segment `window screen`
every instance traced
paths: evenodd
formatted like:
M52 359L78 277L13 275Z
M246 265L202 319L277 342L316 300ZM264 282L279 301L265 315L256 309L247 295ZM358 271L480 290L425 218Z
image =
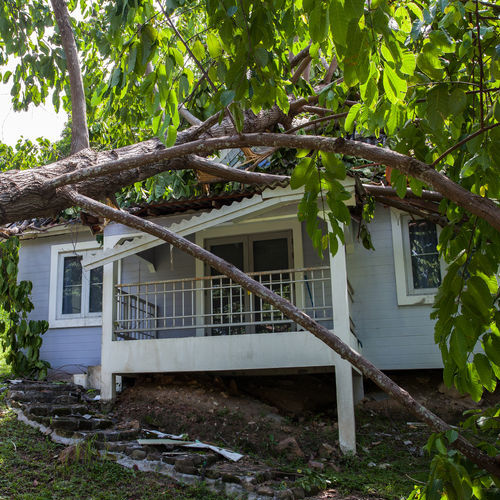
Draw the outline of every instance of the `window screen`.
M409 233L411 261L413 285L413 289L424 289L437 288L441 282L441 275L439 255L437 249L437 233L435 225L425 220L411 220L408 225Z
M82 275L81 256L70 256L64 258L63 271L63 289L62 314L79 314L81 310L82 282Z

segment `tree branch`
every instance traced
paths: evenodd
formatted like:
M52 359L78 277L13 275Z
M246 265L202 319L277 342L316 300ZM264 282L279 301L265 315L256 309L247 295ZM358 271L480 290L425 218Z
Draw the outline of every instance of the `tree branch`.
M309 55L309 51L311 44L310 42L307 46L294 56L292 58L290 61L290 68L292 69L300 63L303 59Z
M226 180L239 182L243 184L258 185L265 185L289 180L289 176L268 174L236 169L208 159L194 155L189 155L187 158L189 168L193 168Z
M61 176L46 183L44 187L47 190L88 179L150 164L158 164L172 158L177 158L190 154L205 154L220 149L229 149L237 147L256 146L283 147L307 149L338 153L365 159L397 169L403 173L419 179L439 192L445 197L485 220L500 232L500 207L490 199L479 196L465 189L423 162L400 153L362 142L319 136L295 136L284 134L258 133L256 134L241 134L237 136L198 140L190 143L176 145L167 149L159 149L150 153L113 161L101 165L84 168Z
M463 139L449 148L434 161L431 165L433 168L442 160L449 154L460 147L464 144L485 132L496 127L500 125L500 123L496 123L489 126L479 129L479 130Z
M389 198L381 196L374 196L374 199L378 202L398 209L424 219L428 220L433 223L442 227L446 227L448 220L444 217L439 216L434 213L430 213L426 211L414 206L407 202L406 203L400 199Z
M89 147L89 136L87 123L85 94L76 44L70 21L66 4L64 0L51 0L55 18L58 26L64 51L66 58L66 63L70 81L72 112L72 127L71 154L75 154L81 150Z
M310 63L312 59L308 54L302 61L297 69L292 76L291 81L294 85L296 83L302 74L306 69Z
M449 425L422 405L370 362L342 341L332 332L318 323L285 299L253 279L233 265L216 256L186 239L175 234L165 228L154 223L102 204L65 187L59 190L59 194L75 205L79 206L87 211L160 238L184 252L206 263L244 288L258 296L318 338L359 370L400 403L409 411L436 431L445 432L451 429ZM472 461L495 476L500 477L500 466L493 457L489 457L460 435L453 445Z
M394 196L398 194L395 189L391 187L385 186L366 184L362 184L365 191L374 196ZM427 190L423 190L421 196L415 195L409 187L406 191L405 197L411 198L415 198L439 202L444 198L441 194L437 192Z

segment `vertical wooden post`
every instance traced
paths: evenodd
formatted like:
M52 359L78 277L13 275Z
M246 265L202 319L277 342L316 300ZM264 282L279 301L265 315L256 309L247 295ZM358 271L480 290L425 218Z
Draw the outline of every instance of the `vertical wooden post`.
M339 439L340 448L345 453L356 453L356 440L354 406L353 372L351 364L340 358L335 367ZM330 254L330 265L332 296L332 303L334 323L334 332L341 340L350 345L350 329L349 306L345 251L345 246L340 246L334 258ZM328 223L328 228L331 233L331 227Z

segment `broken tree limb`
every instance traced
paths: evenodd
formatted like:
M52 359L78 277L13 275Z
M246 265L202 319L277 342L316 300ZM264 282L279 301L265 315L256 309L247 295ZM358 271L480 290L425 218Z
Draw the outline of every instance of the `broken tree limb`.
M448 223L447 219L436 214L421 209L415 206L408 202L405 203L403 200L399 199L382 197L381 196L375 198L377 202L399 209L408 213L427 220L442 227L446 227Z
M208 159L194 155L189 155L187 159L190 168L193 168L218 177L220 178L252 185L258 185L271 184L275 182L280 182L289 180L288 176L254 172L236 169Z
M298 136L270 133L256 133L254 134L241 134L236 136L199 140L184 144L175 145L169 149L165 148L131 158L117 160L95 167L84 168L61 176L48 182L45 186L47 190L93 178L125 170L131 167L135 168L150 164L157 164L166 160L192 154L206 154L219 149L228 149L236 147L255 146L286 147L326 151L361 158L397 169L403 173L419 179L461 207L485 220L498 231L500 231L500 207L493 201L470 192L430 166L416 159L391 150L358 141L319 136Z
M417 401L408 393L361 355L339 339L334 333L318 323L287 300L256 281L235 266L225 261L199 246L159 225L105 205L80 194L68 187L58 189L58 195L67 199L72 205L76 205L87 211L157 237L199 260L204 262L261 298L279 310L286 316L311 333L348 361L415 416L436 431L445 432L452 429L448 424ZM494 457L490 457L477 448L460 434L452 445L473 462L500 479L500 466Z
M367 193L376 196L397 196L397 193L395 189L389 186L376 185L368 184L363 184L363 187ZM415 198L439 202L443 199L443 195L435 191L423 190L421 196L417 196L410 188L407 188L405 196L407 198Z

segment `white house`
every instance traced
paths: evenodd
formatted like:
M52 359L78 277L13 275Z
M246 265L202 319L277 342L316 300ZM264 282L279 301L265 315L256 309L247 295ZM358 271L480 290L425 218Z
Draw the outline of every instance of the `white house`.
M270 373L274 370L293 372L335 372L341 448L355 451L354 404L363 394L361 375L323 343L259 299L190 256L153 237L116 224L107 225L101 245L84 225L57 226L42 233L25 234L20 253L20 278L33 281L34 319L49 319L50 328L44 337L41 354L56 369L80 373L91 365L101 365L102 399L113 400L116 375L162 372ZM297 220L297 204L303 194L284 186L188 200L176 200L146 208L143 214L238 266L263 284L286 297L383 370L442 367L439 351L433 341L433 322L429 319L430 305L441 278L441 264L436 250L437 232L435 225L379 205L371 229L375 252L366 250L356 239L356 225L346 228L346 244L333 258L326 254L322 260L313 248L302 223ZM353 194L348 204L354 205L354 181L348 178L343 184Z

